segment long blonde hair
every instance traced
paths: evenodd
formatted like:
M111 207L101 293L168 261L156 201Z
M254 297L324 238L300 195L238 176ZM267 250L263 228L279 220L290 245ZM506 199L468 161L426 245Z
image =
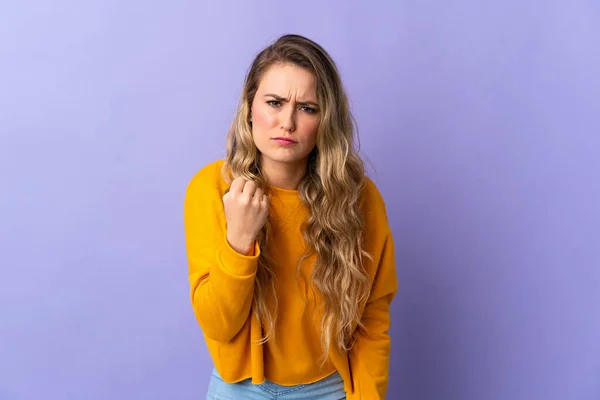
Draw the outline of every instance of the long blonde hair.
M261 78L268 68L277 63L290 64L306 69L314 74L321 115L316 147L309 156L307 172L298 188L299 196L311 213L302 230L307 247L297 266L313 254L317 254L311 278L311 286L319 292L322 298L321 342L324 361L332 344L342 351L348 351L353 345L352 336L355 328L360 326L360 309L368 297L370 281L363 265L365 258L371 258L363 248L363 217L360 210L359 200L365 181L364 165L354 146L355 125L336 65L328 54L320 45L300 35L284 35L260 52L255 58L247 75L236 115L227 136L227 153L222 176L229 182L238 175L254 181L269 194L269 186L260 168L260 156L253 140L249 112ZM261 322L264 330L263 343L272 338L277 312L277 301L274 285L276 264L266 251L270 233L270 223L268 218L257 239L261 249L254 288L253 307L255 315Z

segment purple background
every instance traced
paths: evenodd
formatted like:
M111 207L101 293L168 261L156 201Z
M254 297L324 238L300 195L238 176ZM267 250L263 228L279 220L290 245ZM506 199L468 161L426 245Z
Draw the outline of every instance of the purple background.
M303 33L325 46L338 63L360 126L363 155L373 163L369 172L385 197L396 243L400 289L393 307L390 399L583 400L600 399L600 4L596 1L470 1L326 2L93 1L5 1L0 8L0 399L203 399L212 365L190 305L182 220L184 191L193 174L205 164L223 156L225 134L235 110L244 75L255 52L282 33Z

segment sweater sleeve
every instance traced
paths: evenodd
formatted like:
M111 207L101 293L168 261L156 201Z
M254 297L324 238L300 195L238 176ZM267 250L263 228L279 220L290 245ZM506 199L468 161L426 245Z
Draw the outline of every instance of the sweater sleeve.
M382 254L370 294L362 316L362 323L365 329L359 329L355 334L356 341L349 354L350 364L353 376L354 392L348 399L353 400L374 400L385 399L388 382L389 365L391 344L388 332L390 325L390 305L397 290L397 282L395 264L393 239L390 232L386 238Z
M228 342L240 331L250 313L254 289L254 283L260 249L256 242L253 256L245 256L235 251L229 244L226 238L226 229L225 214L221 196L213 181L199 172L190 183L186 192L184 206L184 221L191 299L195 315L205 335L216 342Z
M354 335L355 341L349 352L349 360L354 390L347 398L351 400L378 400L385 399L388 383L391 342L388 331L390 327L390 305L397 291L397 281L393 237L388 221L385 203L378 189L371 180L367 178L367 188L364 201L366 229L366 240L370 242L373 256L371 289L361 319L363 327L356 330Z

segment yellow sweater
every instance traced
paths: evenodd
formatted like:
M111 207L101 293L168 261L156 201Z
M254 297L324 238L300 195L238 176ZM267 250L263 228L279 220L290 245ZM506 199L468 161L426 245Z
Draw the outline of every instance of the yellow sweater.
M384 201L373 182L369 178L361 199L361 206L365 220L364 248L374 258L365 265L372 282L370 295L362 314L362 322L368 331L366 335L356 331L356 341L351 350L346 354L332 348L324 368L319 367L320 347L320 316L312 306L313 293L307 286L315 256L304 261L298 277L296 265L305 245L300 228L308 215L308 209L302 203L296 191L275 188L270 200L270 216L273 232L268 251L277 263L275 286L279 304L274 338L263 345L257 343L262 336L260 324L251 310L254 282L260 248L256 243L253 257L242 255L231 248L226 239L226 224L222 198L228 186L221 176L222 159L206 166L197 173L189 184L185 197L184 216L192 305L216 368L223 379L231 384L251 377L254 384L262 383L266 379L282 385L290 385L312 383L336 371L342 376L348 399L376 400L384 398L387 387L390 352L390 339L388 332L390 322L389 307L397 289L393 240L387 219Z

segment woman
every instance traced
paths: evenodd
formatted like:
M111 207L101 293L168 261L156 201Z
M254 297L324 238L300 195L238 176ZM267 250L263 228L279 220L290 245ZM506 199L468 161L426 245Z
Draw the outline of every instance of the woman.
M206 166L190 181L185 200L185 225L192 304L215 366L209 388L208 399L366 399L384 399L387 387L390 348L389 325L389 307L397 288L392 234L388 224L384 202L375 185L365 175L363 163L354 148L353 121L336 66L323 48L307 38L297 35L284 35L257 55L246 78L239 108L228 134L226 158Z

